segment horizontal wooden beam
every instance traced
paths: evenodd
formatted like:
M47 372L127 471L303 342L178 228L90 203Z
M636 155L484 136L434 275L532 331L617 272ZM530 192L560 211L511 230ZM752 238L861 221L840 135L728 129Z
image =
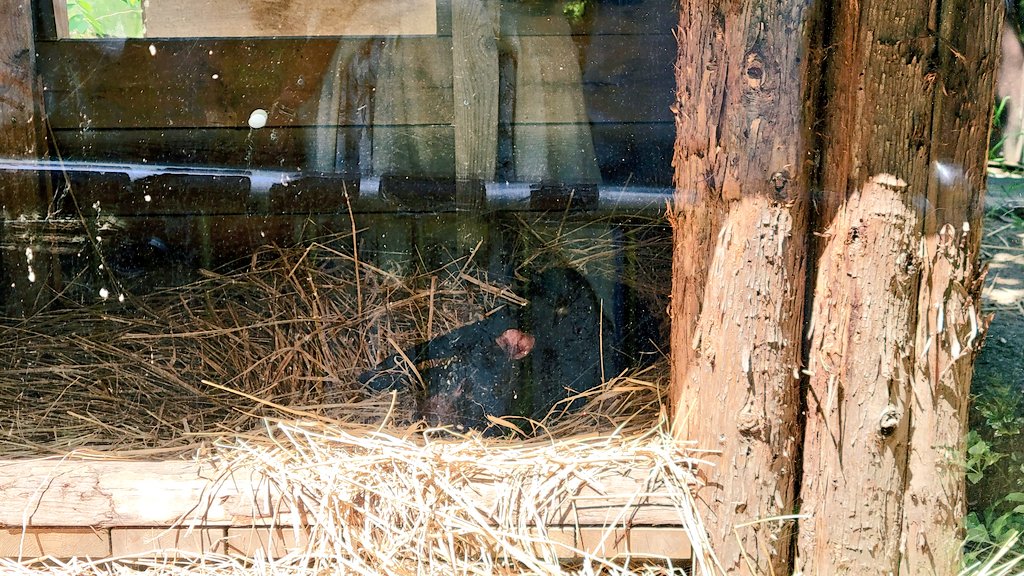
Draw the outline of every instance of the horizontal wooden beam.
M253 109L262 108L269 112L267 127L309 127L319 125L317 116L322 84L337 53L354 62L371 61L374 49L389 54L376 76L352 76L350 90L377 95L393 88L386 79L410 75L409 60L433 62L430 75L418 69L413 93L405 83L399 86L406 109L401 125L450 125L454 120L452 40L441 36L398 39L244 39L133 40L110 42L39 42L37 62L49 121L54 130L156 129L167 130L214 128L248 130L247 121ZM655 34L598 36L588 39L581 89L594 110L593 123L673 122L669 112L675 85L670 64L676 48L673 35ZM554 109L529 111L520 121L575 122L576 116ZM528 54L542 49L548 41L545 36L522 36L517 39L518 50ZM533 85L546 81L543 77L524 77L523 82Z
M264 36L357 35L431 35L437 32L437 0L352 0L342 3L324 3L319 0L292 0L285 10L276 0L165 0L146 5L145 16L146 35L153 37L190 37L203 36L226 37Z
M97 528L117 527L234 526L303 524L302 519L287 511L289 505L281 496L271 478L256 470L246 469L219 470L205 463L169 461L64 460L0 461L0 526L11 527L77 526ZM638 468L625 475L602 478L599 490L591 486L583 486L578 493L551 507L544 521L551 525L615 526L627 519L630 525L681 525L681 520L673 500L647 484L651 470ZM471 489L477 495L481 510L495 510L513 487L511 479L486 479L472 482Z
M306 528L250 526L233 528L213 527L191 529L179 528L123 528L101 529L71 527L21 528L0 529L0 557L27 559L47 556L60 559L73 557L99 559L111 557L133 557L171 559L207 553L226 554L243 557L263 557L276 558L292 553L301 553L309 543ZM651 527L639 526L628 529L607 530L597 527L557 527L548 529L545 540L553 544L560 558L578 557L583 552L603 557L624 556L681 559L690 558L691 548L685 531L678 527Z
M0 461L0 557L30 558L47 555L58 558L87 556L93 558L135 556L168 558L208 552L244 556L276 556L303 551L309 545L307 516L295 513L268 477L253 469L222 470L201 462L64 460ZM641 557L688 558L690 553L689 539L669 498L647 483L650 470L637 469L626 475L604 478L554 506L546 519L545 541L554 542L557 555L568 559L585 552L607 557L626 555ZM480 510L495 509L511 491L511 481L492 478L473 483L469 489L478 496Z

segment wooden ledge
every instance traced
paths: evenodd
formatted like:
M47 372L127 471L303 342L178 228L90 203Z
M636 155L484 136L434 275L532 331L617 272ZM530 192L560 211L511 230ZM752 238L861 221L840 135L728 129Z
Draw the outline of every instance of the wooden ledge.
M306 528L251 526L247 527L157 528L127 528L95 529L74 527L18 528L0 528L0 557L26 559L46 556L59 559L76 557L97 559L130 557L141 558L177 558L208 553L225 554L251 558L259 556L277 558L293 552L302 553L307 543ZM599 527L560 527L549 529L547 537L557 543L560 557L577 558L580 550L603 557L629 555L634 557L682 559L689 558L691 551L686 533L681 527L640 527L607 531Z
M172 556L177 553L213 552L251 556L259 551L276 557L305 546L306 522L291 510L267 475L252 469L219 470L208 464L176 461L63 460L0 461L0 556L30 558L42 555L103 557L130 555ZM650 470L636 469L632 474L603 479L600 492L588 487L554 508L547 519L549 535L565 547L566 557L573 557L579 549L607 556L629 553L638 556L687 558L690 548L678 514L670 499L645 485ZM482 510L494 509L509 492L506 482L490 481L474 485Z

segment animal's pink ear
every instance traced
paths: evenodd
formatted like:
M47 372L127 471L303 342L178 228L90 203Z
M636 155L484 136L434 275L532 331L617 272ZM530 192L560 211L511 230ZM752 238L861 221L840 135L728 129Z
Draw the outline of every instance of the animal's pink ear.
M508 356L511 360L518 360L527 356L532 350L535 344L535 337L516 329L508 329L497 338L495 342Z

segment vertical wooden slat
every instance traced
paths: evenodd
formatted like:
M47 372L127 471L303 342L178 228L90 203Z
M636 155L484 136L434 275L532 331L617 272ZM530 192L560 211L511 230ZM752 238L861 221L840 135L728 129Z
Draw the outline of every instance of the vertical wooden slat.
M489 0L452 0L452 41L456 178L461 181L476 179L491 181L494 176L497 146L498 106L498 60L497 39L499 10L497 2Z
M53 19L57 38L61 39L70 37L69 22L69 16L67 6L67 0L52 0Z
M547 11L529 3L510 3L502 8L502 29L510 35L502 39L514 56L516 64L514 104L514 144L515 178L522 181L551 181L570 184L599 183L601 178L595 157L594 147L582 89L582 75L579 64L579 53L574 43L570 27L564 18L551 16Z
M31 3L23 0L0 0L0 48L0 85L3 89L0 105L0 158L33 159L39 155L38 131L43 121L37 114L37 92ZM39 295L49 276L49 259L41 245L30 235L17 238L5 237L4 227L0 227L2 270L0 274L0 292L7 315L22 315L39 306ZM0 175L0 214L3 220L21 219L40 220L46 215L47 205L36 171L2 171Z

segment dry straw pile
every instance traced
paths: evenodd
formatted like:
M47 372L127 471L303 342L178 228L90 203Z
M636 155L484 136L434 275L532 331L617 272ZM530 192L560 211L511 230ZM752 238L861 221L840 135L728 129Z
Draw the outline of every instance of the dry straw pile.
M562 508L585 488L604 492L617 476L641 474L641 492L607 495L623 506L619 526L629 526L631 510L657 496L659 506L671 508L691 536L694 571L715 571L690 494L692 456L668 435L663 410L664 366L621 376L590 392L585 409L566 418L527 425L546 432L541 437L491 439L426 428L412 418L411 402L400 394L370 392L357 384L356 375L400 347L465 324L498 307L516 305L517 296L475 274L470 259L439 271L397 275L360 261L342 238L297 249L262 248L239 273L205 273L190 285L139 296L113 297L91 306L68 305L0 328L0 403L7 408L0 417L0 445L4 459L84 451L119 458L201 458L225 469L255 469L273 484L288 509L302 512L311 526L294 529L298 546L277 558L209 555L168 559L3 561L0 570L17 574L177 574L330 574L670 573L671 565L602 557L571 549L549 526L571 522Z

